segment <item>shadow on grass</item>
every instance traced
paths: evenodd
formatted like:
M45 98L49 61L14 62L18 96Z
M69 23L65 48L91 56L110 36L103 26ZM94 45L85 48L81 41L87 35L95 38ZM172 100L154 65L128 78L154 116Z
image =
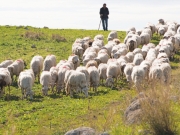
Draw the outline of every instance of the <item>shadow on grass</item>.
M4 98L5 101L19 101L20 99L20 97L18 96L6 94L7 95L5 95L1 98Z

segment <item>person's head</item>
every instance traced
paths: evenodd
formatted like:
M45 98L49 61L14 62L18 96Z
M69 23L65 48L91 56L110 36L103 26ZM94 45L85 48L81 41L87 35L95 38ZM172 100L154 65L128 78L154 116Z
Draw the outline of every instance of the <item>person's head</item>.
M103 5L104 9L106 7L106 3L104 3Z

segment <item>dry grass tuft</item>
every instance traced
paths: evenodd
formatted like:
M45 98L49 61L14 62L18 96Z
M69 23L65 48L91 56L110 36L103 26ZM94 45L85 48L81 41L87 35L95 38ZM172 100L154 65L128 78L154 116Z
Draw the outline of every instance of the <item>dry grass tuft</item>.
M58 42L65 42L67 40L65 38L60 36L59 34L52 34L52 40L54 40Z
M173 114L172 102L170 98L171 96L171 91L167 90L163 90L162 88L159 88L154 91L152 90L150 90L146 93L147 97L145 101L144 99L142 103L141 101L142 117L143 121L142 123L143 127L147 129L148 127L150 131L151 131L156 135L176 135L177 133L177 124L175 118L176 118L174 112Z
M22 35L26 38L28 38L32 40L39 40L43 39L44 35L44 34L40 32L36 32L28 31L24 33L26 34Z

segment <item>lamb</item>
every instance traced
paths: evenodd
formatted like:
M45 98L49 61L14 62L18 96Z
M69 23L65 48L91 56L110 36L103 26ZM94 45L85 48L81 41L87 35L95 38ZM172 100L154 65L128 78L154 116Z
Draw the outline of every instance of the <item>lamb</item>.
M14 61L12 64L7 67L9 72L10 72L10 74L13 82L13 77L15 74L17 80L17 76L19 76L20 72L24 70L24 61L21 59L17 59L19 60Z
M4 87L8 86L9 90L9 95L10 93L10 86L12 82L12 81L10 73L7 68L0 68L0 94L3 94L3 91Z
M6 60L0 63L0 68L6 68L13 63L13 60Z
M70 56L69 55L68 61L72 62L74 66L74 70L75 69L79 66L80 66L80 61L78 56L73 54Z
M51 67L56 66L56 59L55 55L47 55L43 63L43 71L49 71Z
M48 71L43 71L41 74L40 79L40 83L42 86L42 91L43 95L47 96L48 94L49 87L51 86L52 78L51 73Z
M59 69L56 67L51 67L50 70L51 75L52 79L51 84L52 91L54 94L54 87L56 86L58 78L58 73Z
M137 53L134 57L133 64L136 65L140 65L141 63L144 59L142 54L141 53Z
M98 67L98 71L100 76L100 80L102 83L103 85L103 80L106 80L107 78L106 72L107 70L108 65L104 63L101 63Z
M97 92L97 88L99 84L100 80L100 76L98 70L95 66L89 66L91 67L87 67L89 68L87 69L90 76L90 87L93 87L93 89L96 93Z
M33 94L34 94L32 90L33 85L34 83L35 77L32 69L28 70L26 70L21 72L18 79L18 84L19 88L21 88L22 95L22 99L27 98L29 95L31 100L32 98L33 100Z
M70 92L70 96L73 97L73 90L76 90L77 93L82 91L85 95L87 98L88 96L88 88L87 86L85 74L78 71L74 71L74 73L73 71L71 75L70 75L66 85L66 94L67 96Z
M36 79L36 75L38 78L38 83L40 78L40 73L43 67L43 58L44 57L40 56L36 55L38 56L34 56L31 61L30 66L30 67L33 71Z
M114 87L114 81L116 86L117 84L117 79L121 72L120 68L117 64L113 63L111 64L109 64L107 68L106 77L107 75L106 84L105 82L106 86L113 88L111 87ZM114 79L113 78L115 78L115 82Z
M143 90L142 84L144 84L145 73L144 69L140 66L135 66L134 65L133 70L131 74L131 77L133 82L135 85L137 91L140 92Z

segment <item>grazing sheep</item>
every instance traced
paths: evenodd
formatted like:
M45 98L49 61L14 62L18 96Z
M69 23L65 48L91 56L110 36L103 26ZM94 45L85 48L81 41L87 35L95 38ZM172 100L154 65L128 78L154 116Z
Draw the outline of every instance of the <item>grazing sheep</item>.
M117 31L111 31L108 35L107 41L114 40L112 39L118 38L118 36Z
M72 62L74 66L74 70L75 69L79 66L80 66L80 61L78 56L73 54L70 56L69 55L68 61Z
M134 65L133 70L131 74L131 77L133 82L135 86L137 91L140 92L143 90L142 84L143 85L144 84L145 72L143 68L144 67L139 66L135 66Z
M80 45L76 43L75 46L73 43L72 49L72 53L76 55L81 59L83 55L84 51L84 50Z
M0 63L0 68L6 68L13 63L13 60L6 60Z
M0 68L0 94L3 94L4 87L8 86L9 90L9 95L10 93L10 86L12 82L11 76L10 73L7 68Z
M90 76L90 87L93 87L93 89L96 93L97 92L97 88L99 84L100 80L100 76L98 70L95 66L89 66L91 67L87 67L89 68L87 69Z
M19 88L21 88L22 95L22 99L27 98L29 95L31 100L32 98L33 100L33 93L32 89L35 79L35 77L32 69L23 71L19 74L18 83Z
M114 87L114 81L116 86L117 84L117 79L121 72L120 68L117 64L113 63L111 64L109 64L107 68L106 77L107 75L106 84L105 82L106 86L113 88L111 87ZM113 78L115 78L115 82L114 79Z
M86 80L88 88L89 90L90 84L90 76L86 67L82 66L79 67L75 70L85 74L86 78Z
M142 54L141 53L137 53L134 57L133 64L136 65L140 65L141 63L144 59Z
M95 36L94 39L95 40L104 40L104 36L100 34L99 34Z
M151 39L149 34L147 33L141 33L140 37L141 39L141 45L148 44L150 42L150 38Z
M128 63L132 63L134 58L134 53L133 52L129 52L126 54L127 60L128 58Z
M56 59L55 55L47 55L43 63L43 71L49 71L51 67L56 66Z
M17 76L19 76L20 72L24 70L24 61L21 59L17 59L19 60L14 61L12 64L7 67L9 72L10 72L10 74L13 82L13 77L15 74L17 80Z
M65 88L64 81L66 71L70 70L71 69L67 66L62 66L59 68L58 75L57 86L57 90L56 88L57 93L60 93L61 90Z
M57 84L58 76L58 70L60 70L56 67L51 67L50 70L51 75L52 79L51 84L52 91L54 94L54 88Z
M124 73L127 81L129 83L129 87L131 87L132 83L132 80L131 75L134 65L133 63L127 63L124 69Z
M49 86L51 86L52 78L51 73L48 71L43 71L41 74L40 79L40 83L42 86L42 91L43 95L47 96L48 94Z
M86 80L85 74L78 71L74 71L74 73L73 71L71 75L70 75L66 85L66 94L67 96L70 92L70 96L73 97L73 90L76 90L77 93L82 92L84 93L87 98L88 96L88 88Z
M151 66L149 74L149 79L152 89L154 90L156 85L161 85L159 86L163 85L164 78L163 73L161 69L161 65L159 64L157 65Z
M161 64L161 69L163 73L163 77L164 75L163 79L164 77L164 83L167 88L170 89L171 75L171 67L169 63L165 63Z
M100 81L103 83L101 84L105 84L102 82L107 79L107 75L106 74L108 65L104 63L101 63L98 67L98 71L100 76Z
M38 78L38 82L40 78L40 73L43 67L43 57L41 56L34 56L31 61L30 66L30 67L33 71L36 79L36 75Z
M90 66L96 66L94 67L98 68L98 64L95 60L91 60L87 62L86 66L87 70Z
M108 59L109 59L109 55L106 53L98 53L98 56L94 59L98 64L99 65L101 63L107 63Z

